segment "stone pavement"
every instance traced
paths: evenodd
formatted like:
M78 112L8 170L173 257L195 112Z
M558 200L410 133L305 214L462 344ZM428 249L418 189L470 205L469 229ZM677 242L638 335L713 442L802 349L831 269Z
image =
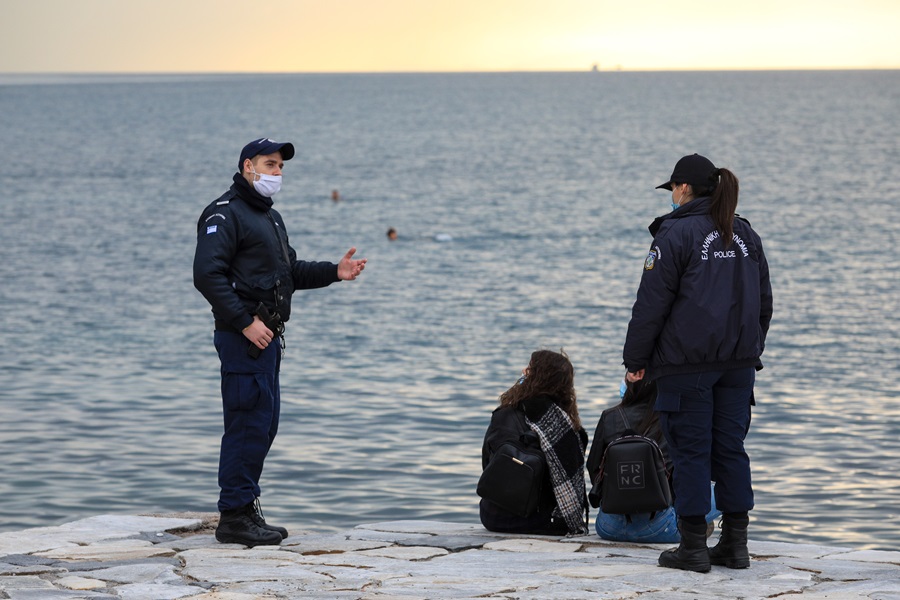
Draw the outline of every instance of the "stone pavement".
M482 598L559 600L593 599L687 600L777 598L781 600L867 599L900 600L900 552L858 551L848 548L750 541L751 567L743 571L716 567L704 575L661 568L656 565L659 552L671 545L642 545L606 542L595 536L564 538L492 534L478 525L427 521L399 521L363 525L340 533L298 533L279 546L250 548L216 543L212 533L217 515L191 513L171 516L97 516L63 525L0 534L0 598L14 599L247 600L279 598L344 599Z

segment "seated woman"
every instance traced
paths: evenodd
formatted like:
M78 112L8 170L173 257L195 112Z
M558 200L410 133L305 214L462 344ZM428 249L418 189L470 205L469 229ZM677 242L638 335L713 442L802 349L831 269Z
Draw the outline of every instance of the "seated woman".
M669 456L667 443L661 432L656 411L652 410L657 392L655 383L641 380L621 385L621 404L603 411L595 431L587 463L590 481L597 482L604 452L609 444L629 429L655 440L662 451L668 470L672 471L672 462ZM597 535L606 540L652 543L679 543L680 539L674 505L656 513L641 513L628 515L604 513L599 507L595 523ZM722 514L716 508L713 495L711 509L707 516L707 538L713 529L712 522Z
M539 350L533 353L521 379L500 396L500 406L494 411L484 439L482 454L484 470L504 444L511 444L542 457L544 466L537 507L529 514L516 514L483 497L480 503L480 519L485 528L496 532L553 535L583 535L587 533L587 504L583 469L587 435L580 423L574 386L574 369L565 352Z

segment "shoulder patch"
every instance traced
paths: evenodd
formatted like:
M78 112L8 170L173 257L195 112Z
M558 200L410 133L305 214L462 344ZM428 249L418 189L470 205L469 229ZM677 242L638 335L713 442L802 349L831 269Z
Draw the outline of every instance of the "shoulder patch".
M644 264L644 270L647 271L652 270L655 266L656 262L662 259L662 254L661 249L657 246L653 246L648 254Z

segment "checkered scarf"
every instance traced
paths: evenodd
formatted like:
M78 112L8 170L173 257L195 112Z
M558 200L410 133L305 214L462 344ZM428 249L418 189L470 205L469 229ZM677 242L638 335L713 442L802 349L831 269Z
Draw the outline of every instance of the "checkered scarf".
M534 420L526 418L528 425L538 436L549 467L552 485L557 504L553 516L564 518L571 536L588 534L587 519L587 506L584 476L584 460L585 448L568 415L556 403L548 403L542 415L530 415Z

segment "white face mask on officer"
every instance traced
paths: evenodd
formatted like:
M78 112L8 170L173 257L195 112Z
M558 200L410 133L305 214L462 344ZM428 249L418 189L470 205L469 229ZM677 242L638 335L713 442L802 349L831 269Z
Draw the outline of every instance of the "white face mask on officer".
M280 191L282 184L282 176L278 175L259 174L251 166L251 172L254 176L253 185L254 189L261 195L268 198L271 197Z

